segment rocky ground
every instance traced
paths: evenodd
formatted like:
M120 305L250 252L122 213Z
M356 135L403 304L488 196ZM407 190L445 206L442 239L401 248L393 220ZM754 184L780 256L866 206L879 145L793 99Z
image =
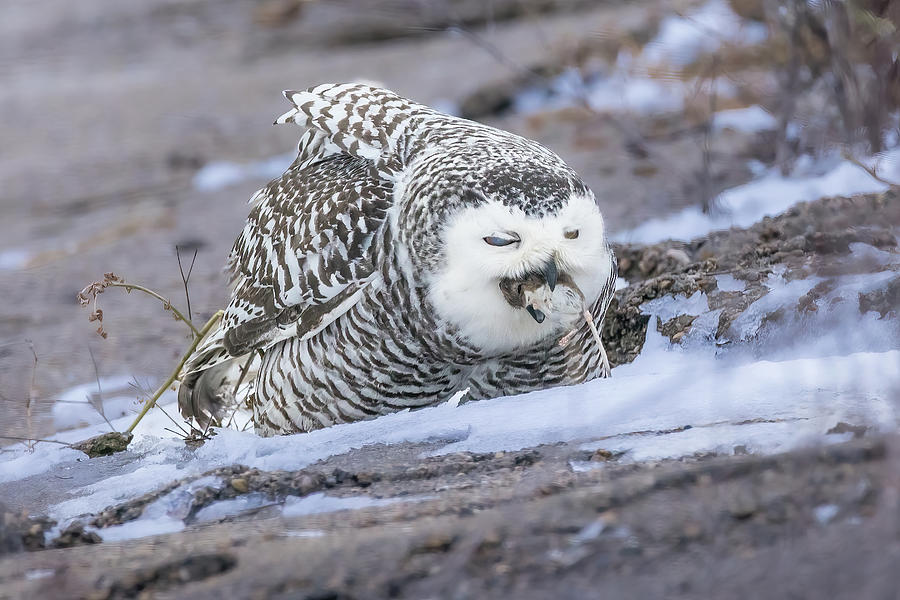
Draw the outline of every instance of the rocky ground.
M441 443L373 446L324 460L300 471L267 472L236 465L180 481L101 512L60 532L45 536L53 524L35 515L67 497L68 491L101 479L129 463L128 454L96 458L92 470L55 470L0 489L0 501L6 505L0 545L10 556L0 562L1 590L10 597L204 597L208 596L336 598L391 597L427 598L589 596L670 597L772 597L893 598L900 583L894 565L900 557L900 454L897 437L879 435L860 424L843 422L828 432L854 441L767 457L753 456L736 447L730 455L696 455L684 459L635 463L607 450L586 451L576 442L489 454L461 453L422 459ZM878 195L826 199L799 206L749 228L716 233L689 243L618 247L623 272L632 285L618 292L604 331L614 360L625 362L640 352L649 319L636 308L651 299L705 292L711 306L724 307L715 336L726 347L734 333L730 327L751 302L769 292L760 282L776 268L787 278L822 277L822 282L792 310L801 315L816 308L832 277L876 271L883 265L852 258L851 243L894 251L900 216L897 190ZM196 481L182 510L187 531L140 541L102 542L94 531L136 520L153 501ZM364 502L354 510L288 517L280 511L287 498L311 498L321 494ZM897 273L877 293L859 294L857 311L897 312ZM696 315L685 314L657 326L675 343L689 338ZM215 502L253 499L253 504L233 516L199 517ZM717 290L715 276L726 272L748 285L744 294ZM774 326L790 316L782 313L765 316ZM221 479L224 485L203 485L210 475Z
M565 444L490 455L465 453L424 460L418 457L427 447L370 448L328 460L299 472L263 472L235 467L218 472L227 479L226 497L261 491L276 497L327 490L331 495L397 499L384 506L291 518L268 516L265 507L242 517L192 527L180 534L127 542L94 544L91 536L72 530L54 542L59 548L13 555L0 562L0 598L240 597L257 598L473 598L620 597L649 598L766 597L894 598L900 581L895 567L900 557L898 439L865 436L852 442L769 457L745 456L625 465L603 452L585 453ZM146 498L104 513L99 519L115 523L137 511ZM24 543L11 534L19 525L10 516L0 538L8 552ZM193 514L212 498L202 489L195 494ZM569 468L574 460L593 468L575 473ZM25 536L26 545L41 536Z

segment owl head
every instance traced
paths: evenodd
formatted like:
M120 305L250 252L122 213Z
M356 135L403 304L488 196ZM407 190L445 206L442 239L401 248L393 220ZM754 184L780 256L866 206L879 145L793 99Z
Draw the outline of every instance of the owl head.
M504 353L565 335L581 318L585 308L592 306L608 287L613 263L600 210L589 188L557 155L532 141L478 124L448 117L444 125L431 127L425 135L421 158L412 160L396 187L396 226L414 264L421 266L427 297L438 316L470 344L489 354Z
M548 338L562 336L578 322L585 308L594 304L607 284L612 264L602 217L590 195L574 195L554 212L535 214L494 199L455 211L441 231L443 258L440 267L429 273L428 298L440 316L456 326L460 334L484 351L501 353L532 345Z

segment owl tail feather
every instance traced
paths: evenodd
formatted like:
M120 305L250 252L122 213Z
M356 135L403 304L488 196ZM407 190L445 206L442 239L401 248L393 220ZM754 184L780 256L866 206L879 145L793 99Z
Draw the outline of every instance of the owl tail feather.
M294 107L276 119L275 124L293 123L321 133L336 151L372 161L382 167L404 166L415 154L414 143L422 137L420 132L429 130L425 122L436 117L447 118L430 108L401 97L388 90L359 83L323 84L303 91L287 90L282 93Z
M256 374L251 372L256 355L250 353L236 358L228 354L223 345L224 332L220 327L210 335L187 361L179 378L178 399L179 411L185 419L194 420L201 430L213 426L226 426L246 401Z

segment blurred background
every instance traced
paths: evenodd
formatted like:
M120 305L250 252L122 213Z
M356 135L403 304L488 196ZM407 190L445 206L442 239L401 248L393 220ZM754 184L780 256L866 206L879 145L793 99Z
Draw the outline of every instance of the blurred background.
M148 297L109 289L103 297L105 340L75 299L79 290L108 273L151 287L184 308L184 283L175 252L178 246L186 270L197 252L189 283L192 318L200 324L227 301L225 258L244 221L250 194L289 165L300 130L270 123L287 108L280 90L365 79L450 113L491 124L537 140L559 153L594 189L613 236L625 241L644 222L692 207L715 217L721 192L768 174L822 174L843 161L862 162L879 178L877 156L891 158L900 138L897 116L900 103L900 3L883 0L828 2L733 0L603 2L582 0L149 0L143 2L12 0L0 7L0 289L0 435L38 437L54 431L48 409L64 390L99 380L137 395L165 377L190 340L186 330Z

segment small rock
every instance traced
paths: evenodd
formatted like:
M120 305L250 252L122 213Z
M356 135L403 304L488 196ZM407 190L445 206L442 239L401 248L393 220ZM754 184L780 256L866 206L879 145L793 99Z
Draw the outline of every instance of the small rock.
M612 452L608 450L602 449L596 449L592 454L589 460L596 462L605 462L611 460L614 456Z
M455 536L448 533L438 532L431 534L426 538L412 550L412 554L425 553L440 553L447 552L452 546L456 540Z
M83 523L73 523L51 542L51 546L55 548L66 548L100 543L102 540L96 532L90 531L85 531Z
M758 506L757 500L747 493L740 493L732 499L728 507L728 511L731 516L736 519L741 520L747 519L757 512Z
M249 490L249 486L247 480L243 478L236 478L231 480L231 487L236 491L240 493L247 493Z
M85 453L91 458L110 455L126 450L130 442L133 438L133 434L129 432L108 432L77 443L72 445L72 447Z
M855 440L856 439L863 437L869 428L863 425L853 425L849 423L841 421L827 431L826 434L837 434L852 433Z
M666 257L671 259L682 265L686 265L690 264L691 260L687 253L683 250L678 248L669 248L665 253Z

